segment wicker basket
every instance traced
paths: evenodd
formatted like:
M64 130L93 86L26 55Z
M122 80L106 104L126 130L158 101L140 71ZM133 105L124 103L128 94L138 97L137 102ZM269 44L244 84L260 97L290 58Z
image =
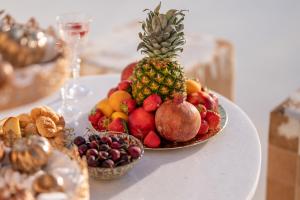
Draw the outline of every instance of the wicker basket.
M87 164L85 158L80 158L76 145L70 149L65 149L61 151L66 154L72 159L76 160L80 167L82 171L83 177L84 175L84 180L82 184L74 191L74 198L70 200L88 200L90 199L89 194L89 178Z

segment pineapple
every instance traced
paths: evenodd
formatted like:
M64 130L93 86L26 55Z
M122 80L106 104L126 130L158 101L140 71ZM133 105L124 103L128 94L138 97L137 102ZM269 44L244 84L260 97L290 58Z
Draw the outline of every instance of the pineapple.
M146 54L146 57L139 61L132 75L132 93L134 98L138 104L142 104L144 99L154 93L155 93L161 96L163 100L171 99L176 95L186 96L185 76L182 67L175 59L178 52L182 52L183 50L182 46L185 42L183 30L184 10L178 10L172 9L163 14L159 12L161 3L152 11L147 8L148 14L147 19L142 24L143 33L139 33L140 40L142 40L138 46L137 50L141 49L141 53Z

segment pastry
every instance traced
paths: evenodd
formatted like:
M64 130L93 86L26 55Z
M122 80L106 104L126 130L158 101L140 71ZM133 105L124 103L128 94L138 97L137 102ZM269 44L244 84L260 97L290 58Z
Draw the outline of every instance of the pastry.
M16 139L21 138L21 131L20 126L19 119L15 117L9 117L4 123L2 129L3 127L3 135L5 143L9 146L11 146Z
M13 168L13 169L26 173L32 173L37 171L38 170L48 162L48 158L52 151L51 145L49 143L47 139L39 136L31 136L28 138L24 138L17 140L13 147L12 148L10 155L9 154L11 164Z
M0 122L0 136L3 136L4 132L3 134L3 126L5 122L7 119L8 118L3 118L5 119L1 119Z
M38 117L42 115L42 111L43 113L47 112L45 110L45 108L41 107L37 107L32 109L30 114L33 120L35 121Z
M17 139L23 137L27 137L31 135L39 135L47 138L53 147L60 149L66 145L65 132L65 121L63 117L57 114L54 110L47 106L39 106L31 110L30 114L25 113L21 114L16 117L11 117L0 120L0 139L5 141L6 146L12 146L13 142Z
M0 188L0 199L3 200L34 200L34 198L33 196L28 190L19 188L16 186L5 186Z
M0 141L0 162L4 159L5 155L5 149L4 145L2 141Z
M55 200L85 200L89 199L88 176L85 160L82 160L77 153L77 149L70 150L66 149L60 151L51 148L47 140L40 136L32 136L27 138L24 138L17 142L13 148L7 147L6 151L12 152L10 157L14 157L14 159L4 159L1 164L3 164L0 168L0 200ZM41 163L45 163L43 167L39 167Z
M31 116L33 120L37 120L38 117L43 116L49 117L55 122L53 123L58 123L59 121L59 116L50 108L46 106L41 106L43 107L37 107L31 110Z
M27 124L25 128L23 130L22 135L26 137L26 136L31 135L35 135L39 134L35 123L30 123L28 124Z
M37 131L38 129L39 134L45 137L50 138L55 137L55 136L57 132L57 127L54 121L49 117L43 116L41 116L37 118L36 121Z
M18 120L19 118L20 126L21 128L25 128L28 124L33 122L33 120L29 114L24 113L17 116Z
M47 106L43 106L43 107L45 110L44 114L42 111L42 115L45 116L49 117L57 124L59 122L60 118L60 116L51 108Z
M58 178L57 178L52 175L48 173L45 173L36 178L34 182L33 181L33 186L32 186L35 193L43 193L56 192L63 191L62 187L63 183L63 181L60 177Z

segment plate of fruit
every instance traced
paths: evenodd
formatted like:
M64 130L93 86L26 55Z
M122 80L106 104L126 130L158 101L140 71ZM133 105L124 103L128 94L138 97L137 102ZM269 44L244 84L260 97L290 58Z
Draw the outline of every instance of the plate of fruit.
M101 100L93 107L88 116L90 124L96 131L114 131L126 133L132 135L137 138L142 142L146 149L159 150L174 149L187 147L202 143L222 132L227 122L226 110L219 104L218 97L211 91L204 87L197 81L186 77L182 67L176 59L178 54L183 51L182 46L185 42L183 28L183 22L186 11L172 9L164 13L160 13L160 4L152 11L147 9L147 18L142 24L142 31L138 34L141 41L137 49L146 56L139 61L130 64L123 70L119 84L109 90L107 96Z
M143 144L145 149L158 150L177 149L196 145L207 141L214 136L222 132L227 123L228 119L225 109L219 104L217 96L213 93L200 85L197 81L191 80L186 80L187 92L186 100L181 95L164 101L158 94L152 94L146 98L141 105L138 105L129 89L132 85L132 81L124 80L119 83L117 88L110 90L106 98L102 99L97 103L89 114L90 128L97 132L110 131L115 131L129 134L139 139ZM128 88L124 88L125 82Z

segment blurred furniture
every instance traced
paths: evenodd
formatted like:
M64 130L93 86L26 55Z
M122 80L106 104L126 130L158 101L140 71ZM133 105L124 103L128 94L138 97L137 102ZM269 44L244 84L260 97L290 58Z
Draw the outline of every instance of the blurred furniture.
M91 200L95 200L100 198L104 200L109 199L113 200L126 199L142 199L146 200L157 199L182 199L197 200L201 199L226 200L238 200L251 199L256 189L260 172L261 162L261 152L258 134L252 122L240 108L222 96L220 96L220 102L228 114L229 120L227 125L224 131L204 144L189 148L171 151L146 151L143 159L137 164L135 168L122 178L114 181L97 181L90 179ZM96 103L107 95L108 90L119 82L119 75L105 75L99 76L80 77L78 81L83 85L91 89L93 94L76 103L77 108L84 113L80 119L76 126L74 126L76 134L84 134L88 125L87 114ZM56 109L60 104L58 91L55 95L46 99L36 102L37 106L46 104ZM28 112L31 107L27 106L15 109L4 113L0 113L0 118L24 112Z
M290 200L296 200L300 199L300 147L299 143L300 129L300 90L291 95L271 112L270 118L269 141L268 175L267 178L267 200L281 200L285 199Z
M235 79L234 58L234 50L233 46L229 41L204 34L192 33L186 33L186 43L184 46L184 50L178 61L181 62L188 77L198 79L202 84L232 100L234 100L234 83ZM97 74L116 73L120 73L124 67L130 63L141 59L143 55L136 51L137 46L139 42L138 33L141 29L140 24L133 22L122 27L114 29L112 33L102 36L93 42L89 44L87 50L86 48L82 55L83 61L82 74L85 75Z
M0 111L31 103L52 94L59 89L64 82L68 76L68 69L66 61L64 58L59 58L53 62L42 64L37 64L14 70L10 82L6 84L0 88Z
M226 40L215 38L210 35L187 33L185 49L182 55L179 59L182 63L188 77L198 79L204 85L223 95L229 99L234 101L234 52L232 44ZM89 75L115 73L120 73L125 66L130 63L139 60L143 56L135 50L140 39L136 36L140 30L139 24L134 22L123 27L114 29L112 33L90 42L81 53L82 60L81 75ZM3 110L27 104L50 95L59 89L70 74L68 71L69 66L66 64L66 60L61 59L55 62L51 62L47 64L38 64L15 70L11 83L6 85L0 89L1 94L0 99L0 110Z
M52 27L45 29L39 27L38 23L34 18L30 18L26 23L19 23L10 15L3 10L0 10L0 95L0 110L3 110L30 103L46 96L56 91L65 80L67 76L67 65L63 53L59 53L56 47L57 37Z

